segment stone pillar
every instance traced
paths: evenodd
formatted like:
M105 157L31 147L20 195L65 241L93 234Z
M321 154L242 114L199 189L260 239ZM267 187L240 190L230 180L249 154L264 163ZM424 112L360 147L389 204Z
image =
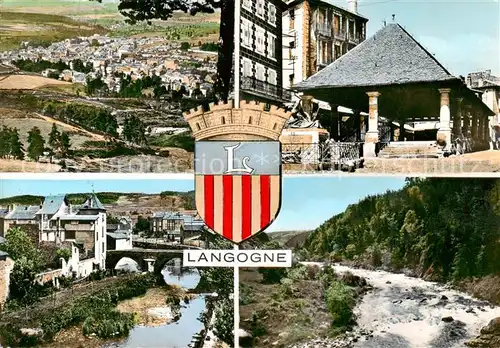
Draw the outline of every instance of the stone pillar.
M376 157L376 144L379 140L378 119L378 98L381 94L376 91L371 92L367 92L369 99L369 107L368 130L365 136L364 153L363 157Z
M463 117L463 121L462 132L463 136L467 138L468 137L470 136L470 121L471 117L470 112L470 107L468 104L465 108L465 111Z
M479 113L478 116L478 138L481 150L484 149L487 142L486 138L485 129L486 121L482 114Z
M473 111L472 115L472 119L471 134L473 140L477 141L478 139L478 126L479 128L478 120L478 116L476 111Z
M330 137L334 139L334 140L338 140L339 138L339 118L338 105L334 104L330 104L331 112L331 120Z
M438 143L444 144L447 149L451 147L451 139L450 116L451 118L450 109L450 91L452 90L445 88L447 89L439 89L440 95L440 127L437 133L437 139Z
M356 131L355 135L355 140L356 142L360 142L361 140L361 130L362 132L361 125L361 120L360 111L358 110L353 110L354 124L355 129Z
M457 98L456 101L456 110L454 114L453 123L453 131L452 131L454 136L457 137L461 136L462 132L462 113L463 115L462 108L463 98Z

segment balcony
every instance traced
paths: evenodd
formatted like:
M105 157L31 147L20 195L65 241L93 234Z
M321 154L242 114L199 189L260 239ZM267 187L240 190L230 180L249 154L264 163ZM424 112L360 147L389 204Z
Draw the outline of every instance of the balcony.
M349 34L348 37L348 42L352 44L356 44L356 45L363 41L359 35L355 35Z
M326 37L333 37L333 28L332 23L326 22L327 23L317 24L316 27L316 31L318 35Z
M334 35L335 39L343 41L345 41L346 37L346 34L345 30L336 30L334 33Z
M291 101L291 91L286 89L280 88L278 86L262 81L256 79L251 77L243 77L241 81L241 90L247 92L263 97L270 99L282 101Z

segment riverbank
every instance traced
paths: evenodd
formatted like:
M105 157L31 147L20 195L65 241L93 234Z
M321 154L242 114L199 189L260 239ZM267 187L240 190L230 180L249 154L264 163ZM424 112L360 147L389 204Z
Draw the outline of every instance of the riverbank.
M300 343L314 340L311 347L338 347L332 343L337 341L336 337L341 336L355 324L352 311L357 302L370 288L362 278L347 276L337 276L332 272L322 271L316 266L307 267L299 265L283 272L271 270L263 273L256 270L242 269L240 273L241 290L240 297L240 308L241 326L250 336L240 341L242 347L290 347ZM345 337L346 342L352 339Z
M469 295L456 290L447 285L423 280L419 278L378 270L369 270L336 264L332 266L337 274L347 272L365 279L374 288L363 296L354 309L357 325L350 334L355 338L347 343L345 339L337 340L336 344L330 343L329 347L381 348L404 347L422 347L443 348L462 347L468 342L474 342L469 346L480 347L496 347L490 342L495 342L500 332L496 326L490 323L493 319L500 316L500 308L486 301L477 299ZM308 341L293 347L298 348L313 347L327 347L320 344L311 345L315 341ZM479 333L483 333L483 340L474 339ZM489 342L485 345L473 345L479 342Z

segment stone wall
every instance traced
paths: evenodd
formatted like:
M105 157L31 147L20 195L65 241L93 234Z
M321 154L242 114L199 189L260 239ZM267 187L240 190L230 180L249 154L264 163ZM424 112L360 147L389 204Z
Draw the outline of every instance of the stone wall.
M0 260L0 310L2 309L8 297L9 292L10 278L10 274L14 266L14 262L11 258L7 257L2 257Z
M311 75L311 67L310 63L311 55L312 51L317 51L312 49L311 48L311 43L310 41L311 37L310 33L311 25L311 7L308 0L303 2L303 22L302 20L303 28L303 37L304 39L303 43L304 47L302 61L302 74L303 72L302 80L304 80Z

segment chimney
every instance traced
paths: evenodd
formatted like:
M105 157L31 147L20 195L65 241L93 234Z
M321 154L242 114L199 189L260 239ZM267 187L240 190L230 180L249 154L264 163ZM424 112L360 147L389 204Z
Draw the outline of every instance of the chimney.
M358 1L356 0L348 0L348 10L356 14L358 13Z

